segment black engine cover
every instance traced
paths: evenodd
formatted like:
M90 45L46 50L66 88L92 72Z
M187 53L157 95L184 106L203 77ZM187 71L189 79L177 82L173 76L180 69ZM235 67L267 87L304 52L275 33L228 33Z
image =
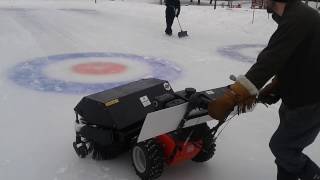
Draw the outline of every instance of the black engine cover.
M88 124L92 124L102 126L108 128L119 130L123 129L132 125L139 122L143 122L147 114L156 110L152 105L152 102L156 96L159 96L168 93L173 93L172 89L167 81L153 78L148 79L144 79L120 86L112 89L89 95L83 98L77 105L74 109L78 114L82 117L81 120Z

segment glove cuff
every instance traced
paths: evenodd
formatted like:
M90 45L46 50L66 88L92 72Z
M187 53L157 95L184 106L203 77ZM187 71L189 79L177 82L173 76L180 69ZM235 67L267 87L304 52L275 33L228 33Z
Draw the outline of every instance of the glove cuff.
M247 80L246 76L242 75L239 75L236 80L236 82L240 83L249 93L249 94L254 96L258 94L259 92L255 85L248 79Z

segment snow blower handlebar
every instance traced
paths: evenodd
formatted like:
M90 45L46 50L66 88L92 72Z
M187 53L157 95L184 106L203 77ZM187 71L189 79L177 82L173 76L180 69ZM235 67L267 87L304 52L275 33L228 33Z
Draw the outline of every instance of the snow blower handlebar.
M189 95L188 104L185 113L183 117L178 126L177 131L179 131L184 127L186 122L191 119L199 117L208 115L208 104L214 100L209 97L203 92L196 92L195 90ZM220 135L216 136L216 132L217 133L219 128L226 122L224 121L219 121L218 123L207 132L202 134L203 138L205 139L209 137L214 137L214 142L218 137ZM199 111L199 112L195 114L190 112L196 109L200 110ZM186 144L189 140L188 137L185 141Z
M189 103L188 107L193 108L197 107L205 109L209 108L208 107L208 105L212 100L207 97L204 93L200 92L195 92L197 93L192 94L189 99Z
M190 119L190 112L196 108L199 108L207 110L208 106L208 105L211 101L211 99L207 97L204 93L200 92L195 92L189 96L189 100L186 111L183 118L180 122L178 126L178 129L183 128L187 120ZM204 113L207 114L207 113L208 112ZM200 114L199 116L201 116Z

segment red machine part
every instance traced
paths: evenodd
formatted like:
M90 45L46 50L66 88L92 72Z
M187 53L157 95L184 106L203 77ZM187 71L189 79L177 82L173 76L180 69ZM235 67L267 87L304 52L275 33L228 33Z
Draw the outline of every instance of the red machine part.
M185 143L184 141L179 141L175 139L170 135L169 134L165 134L157 137L156 140L162 145L166 162L169 166L178 164L182 162L187 160L191 160L193 158L201 151L202 147L202 140L194 141Z

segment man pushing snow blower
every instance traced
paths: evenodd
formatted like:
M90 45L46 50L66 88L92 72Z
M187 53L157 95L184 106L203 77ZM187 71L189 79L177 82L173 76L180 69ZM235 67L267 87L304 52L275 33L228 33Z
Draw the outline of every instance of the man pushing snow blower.
M272 36L267 46L259 55L256 62L244 76L239 76L234 84L230 85L224 95L209 103L208 108L209 115L215 119L224 120L228 115L231 109L237 104L241 110L251 106L254 103L253 98L258 94L258 101L267 104L275 104L281 97L282 103L279 110L280 124L278 128L272 137L269 145L273 154L276 158L275 162L278 169L277 180L320 180L320 169L308 156L303 153L304 148L313 143L320 131L320 93L319 78L320 60L318 55L320 40L320 16L318 12L297 0L267 0L267 11L272 14L273 19L278 23L278 27ZM262 88L273 76L272 82L267 85L258 93L258 89Z

